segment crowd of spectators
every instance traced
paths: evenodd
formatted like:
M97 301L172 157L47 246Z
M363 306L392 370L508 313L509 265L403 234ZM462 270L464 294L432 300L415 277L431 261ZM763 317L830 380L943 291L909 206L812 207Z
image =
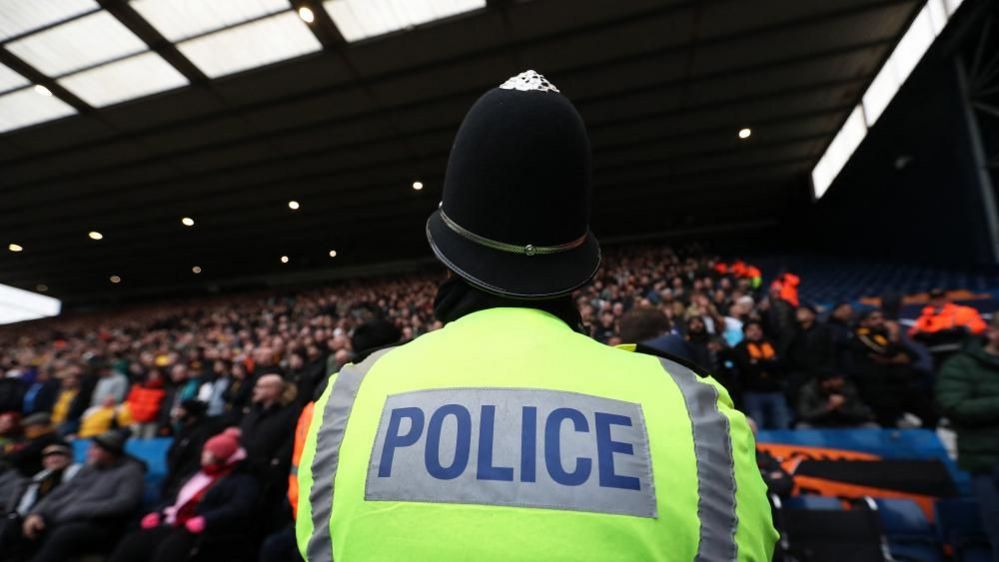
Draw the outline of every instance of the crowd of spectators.
M215 551L227 552L225 559L254 559L264 536L286 530L293 515L285 496L292 465L296 420L330 375L369 346L358 327L379 323L394 326L394 339L406 341L443 326L432 313L436 289L445 274L436 271L384 279L369 279L287 293L247 294L62 317L0 329L0 544L0 559L61 560L117 543L112 561L178 560ZM714 375L761 429L852 427L935 427L940 414L933 400L935 360L920 340L963 339L986 330L982 319L936 294L917 326L909 331L893 316L875 308L859 312L848 302L823 310L797 298L798 276L783 271L764 285L760 269L742 261L724 262L691 248L645 247L609 251L595 280L574 295L584 332L607 345L637 343L641 351L672 354ZM125 439L172 438L157 507L144 504L143 464L125 453ZM68 441L91 439L86 467L74 465Z

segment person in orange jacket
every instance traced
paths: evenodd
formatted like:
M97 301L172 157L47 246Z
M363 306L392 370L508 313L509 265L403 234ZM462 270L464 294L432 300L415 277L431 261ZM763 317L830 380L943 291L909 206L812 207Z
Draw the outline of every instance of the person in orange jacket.
M295 429L294 444L291 469L289 475L287 496L292 509L293 516L297 514L298 498L299 489L297 476L300 459L304 448L306 438L313 415L315 405L315 401L310 401L306 405L300 415Z
M797 308L799 305L798 286L800 285L800 278L795 274L788 272L784 272L777 277L771 284L771 288L777 290L780 298Z
M166 393L164 387L164 375L159 369L153 369L147 374L144 382L133 385L125 401L132 419L134 433L138 438L149 439L155 437L158 424L160 409Z
M949 340L961 339L968 334L977 335L983 334L987 326L976 309L950 302L945 292L940 288L931 290L929 303L922 311L921 315L908 333L911 337L932 345Z

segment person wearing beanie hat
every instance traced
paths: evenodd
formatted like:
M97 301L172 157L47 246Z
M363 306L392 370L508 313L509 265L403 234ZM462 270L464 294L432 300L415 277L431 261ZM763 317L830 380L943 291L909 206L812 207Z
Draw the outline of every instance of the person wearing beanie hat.
M526 71L485 92L471 107L457 131L445 172L441 201L424 228L431 251L450 272L434 302L434 315L445 326L399 346L379 350L334 374L317 404L300 459L296 534L300 553L308 562L399 560L576 560L770 560L776 540L764 483L756 465L752 432L722 387L681 361L603 345L585 335L573 292L591 281L601 262L600 246L591 228L591 150L585 123L568 97L537 71Z
M232 427L208 439L203 446L200 470L185 481L176 494L169 498L156 510L146 514L140 521L140 530L124 538L109 558L111 562L169 562L186 559L195 544L201 543L204 559L239 559L238 551L253 541L226 537L241 537L235 532L247 527L259 494L257 481L244 467L247 456L240 442L241 434L238 428ZM204 534L212 537L210 541L199 541Z

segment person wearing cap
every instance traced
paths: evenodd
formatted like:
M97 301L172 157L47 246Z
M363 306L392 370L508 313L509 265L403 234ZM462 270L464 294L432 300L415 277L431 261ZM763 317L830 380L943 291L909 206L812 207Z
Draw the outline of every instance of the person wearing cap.
M61 485L71 480L83 466L73 462L72 450L66 443L57 443L47 446L42 452L43 469L28 480L9 498L0 498L4 501L9 500L6 505L0 504L0 509L5 518L0 524L0 545L10 541L7 533L20 534L23 519L33 507Z
M93 438L87 453L87 462L74 478L55 489L29 511L23 520L20 545L34 552L30 560L34 562L60 562L103 549L117 539L128 520L138 508L142 500L145 468L143 464L125 453L126 434L119 431L110 431Z
M42 470L42 452L48 446L63 442L52 428L50 414L42 412L30 415L21 420L23 439L6 448L5 452L0 457L0 463L14 468L24 477L29 478Z
M250 522L258 495L258 482L245 468L246 451L240 444L240 431L236 428L229 428L205 442L201 455L201 469L185 481L178 491L156 510L146 514L141 520L140 530L125 537L110 557L110 562L171 562L187 560L193 548L199 543L206 559L213 559L208 550L226 555L215 559L238 559L234 550L241 547L233 541L242 542L244 547L253 543L240 533Z
M944 363L939 373L936 388L936 398L942 412L952 423L957 433L958 465L972 474L973 489L979 501L983 521L992 546L993 560L999 561L999 310L993 314L983 339L975 338L960 352Z
M572 292L591 281L600 264L600 247L590 228L590 145L583 121L569 100L541 75L529 70L483 95L466 115L452 146L439 207L427 221L426 232L433 253L452 273L439 288L433 311L445 327L345 366L333 377L317 404L299 467L298 546L308 562L387 560L574 560L770 560L776 538L763 482L756 466L754 440L745 420L718 383L671 359L604 346L584 335Z

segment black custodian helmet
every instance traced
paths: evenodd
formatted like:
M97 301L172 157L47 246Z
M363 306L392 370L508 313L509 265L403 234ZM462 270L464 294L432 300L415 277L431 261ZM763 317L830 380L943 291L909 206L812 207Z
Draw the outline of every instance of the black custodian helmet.
M589 229L591 202L591 148L583 120L570 101L541 75L529 69L480 97L464 118L451 149L440 206L427 220L426 234L434 254L448 268L474 286L492 294L519 299L545 299L566 295L588 282L596 272L601 259L599 243Z

